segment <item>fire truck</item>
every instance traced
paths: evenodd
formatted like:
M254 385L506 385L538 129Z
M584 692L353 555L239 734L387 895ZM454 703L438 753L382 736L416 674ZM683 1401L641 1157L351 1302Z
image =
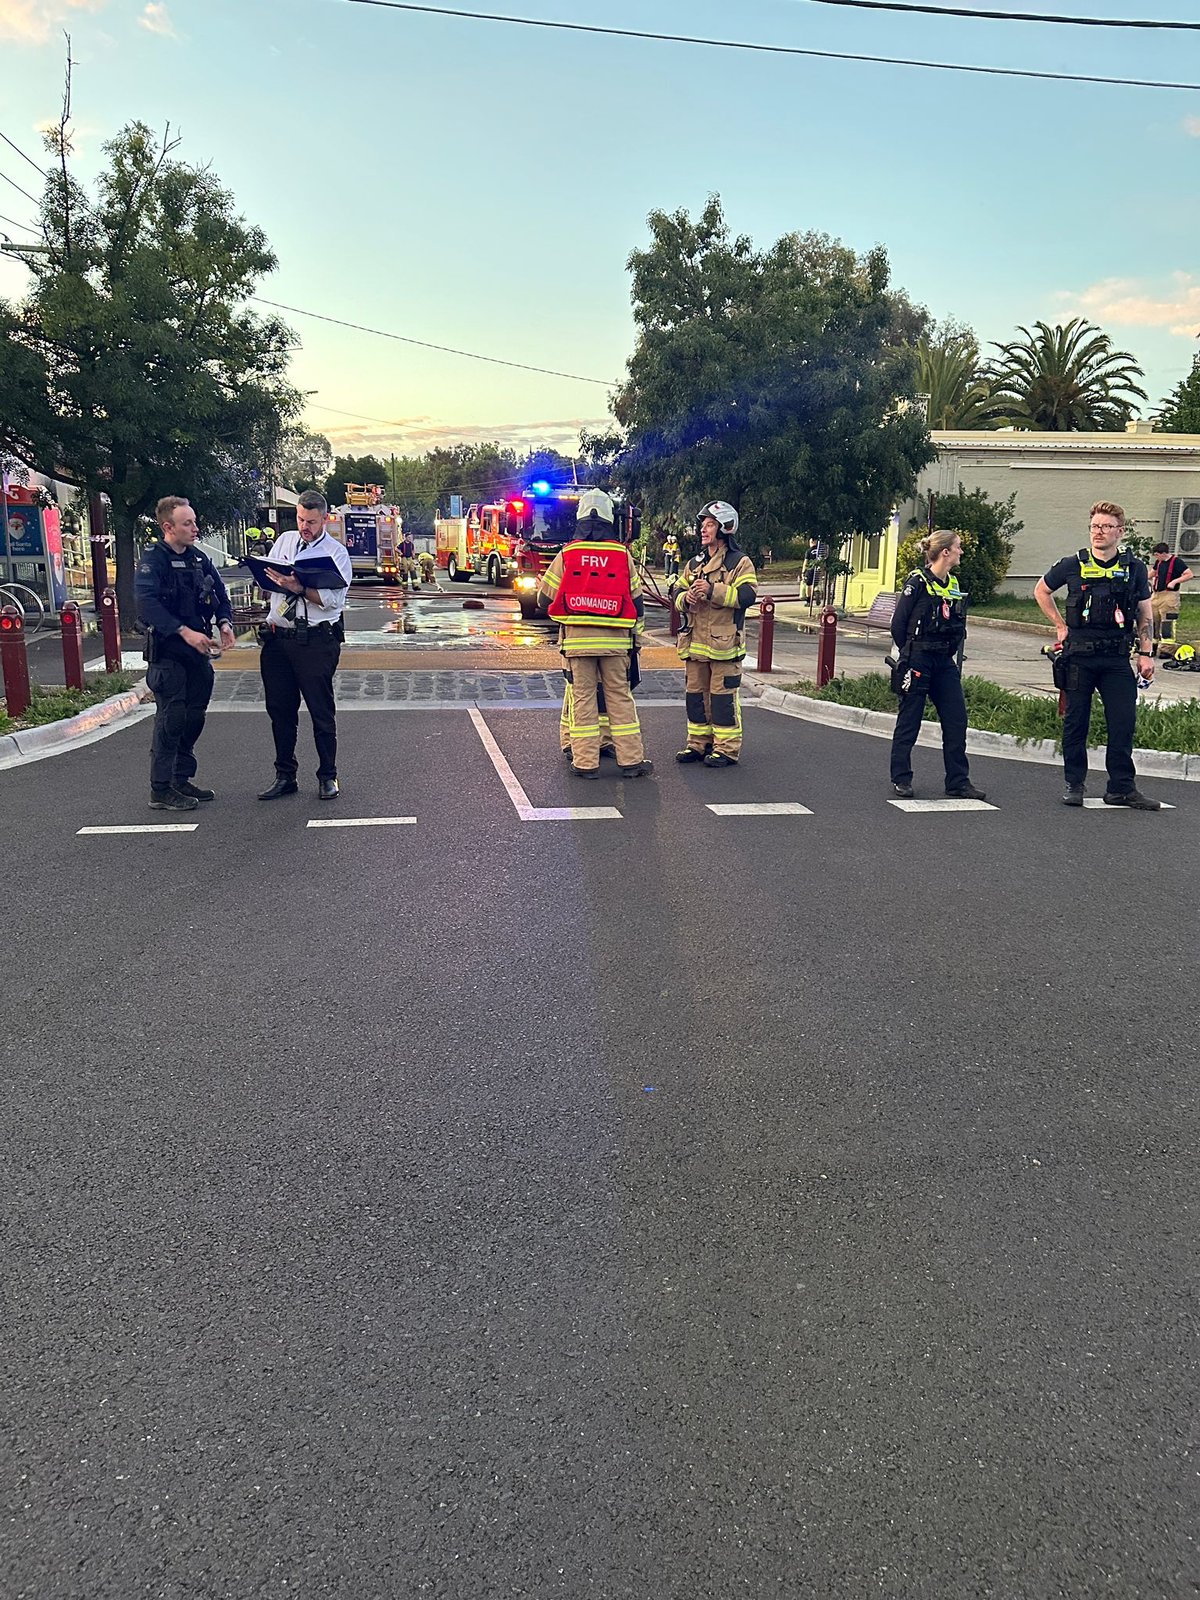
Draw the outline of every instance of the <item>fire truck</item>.
M328 532L345 545L350 556L353 576L376 576L391 584L399 582L399 547L403 534L403 518L398 508L381 503L382 490L377 485L347 485L347 502L330 510Z
M574 535L581 487L556 488L539 481L522 494L502 502L472 505L465 516L435 518L436 563L445 569L451 581L469 581L473 575L482 574L494 585L510 580L524 618L536 616L539 581L557 554ZM638 535L641 514L632 506L617 507L617 537L629 542Z
M435 564L446 571L451 582L467 582L474 575L483 575L495 586L513 579L516 573L515 549L517 540L516 524L525 502L518 498L512 501L471 504L465 515L443 517L439 511L435 519Z

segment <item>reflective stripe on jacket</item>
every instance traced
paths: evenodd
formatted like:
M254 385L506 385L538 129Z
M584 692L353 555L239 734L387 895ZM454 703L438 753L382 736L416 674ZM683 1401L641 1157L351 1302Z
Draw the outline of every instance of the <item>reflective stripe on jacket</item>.
M682 626L677 642L678 652L682 659L725 661L741 659L745 655L744 620L746 611L756 600L756 574L750 558L740 551L731 567L726 565L731 553L723 549L707 558L703 552L689 562L681 578L675 605L681 616ZM712 598L692 603L686 599L686 589L700 577L713 584Z

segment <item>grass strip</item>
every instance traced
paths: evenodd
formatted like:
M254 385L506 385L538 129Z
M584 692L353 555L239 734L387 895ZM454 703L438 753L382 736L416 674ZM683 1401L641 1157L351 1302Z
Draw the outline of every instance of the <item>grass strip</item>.
M1047 738L1061 747L1061 724L1055 699L1017 693L1000 687L983 678L968 676L962 681L970 728L1010 735L1023 742ZM1139 694L1135 739L1136 748L1200 755L1200 702L1157 703ZM837 677L821 689L810 680L801 680L782 687L813 699L895 715L898 703L886 675L872 672L856 678ZM1107 726L1099 696L1094 698L1088 743L1098 747L1107 743ZM936 721L935 710L927 700L923 717L927 721Z
M0 711L0 735L32 728L72 717L94 705L130 689L135 681L132 673L122 672L94 674L85 679L85 688L81 690L32 686L32 700L27 710L20 718L12 718L4 711Z

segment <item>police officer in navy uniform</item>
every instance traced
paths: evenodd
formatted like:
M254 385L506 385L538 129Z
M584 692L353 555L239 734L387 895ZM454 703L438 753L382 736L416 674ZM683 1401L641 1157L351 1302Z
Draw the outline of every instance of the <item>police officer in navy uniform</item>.
M890 631L897 650L892 682L901 699L891 750L891 790L897 798L913 797L912 751L921 727L926 699L932 699L941 726L946 797L981 800L986 796L970 782L966 743L968 720L957 657L966 635L965 599L953 571L964 553L959 533L940 529L920 542L926 563L907 578L895 608Z
M1075 807L1083 806L1088 765L1087 744L1093 693L1099 693L1105 711L1108 735L1106 752L1107 788L1103 796L1105 804L1156 811L1162 804L1139 793L1132 754L1136 719L1137 685L1129 654L1137 636L1137 670L1147 682L1154 677L1152 593L1145 563L1119 547L1125 528L1125 512L1116 502L1098 501L1091 508L1089 527L1090 545L1055 563L1035 586L1034 595L1041 611L1053 623L1062 652L1056 672L1066 697L1062 742L1066 788L1062 803ZM1066 619L1059 612L1053 592L1067 586Z
M230 597L210 557L194 547L199 534L195 513L186 499L172 495L158 501L155 514L163 538L144 552L136 574L135 589L139 618L147 630L147 681L157 705L151 748L151 809L189 811L215 798L215 791L192 783L197 767L194 747L203 729L214 681L212 657L235 645ZM220 646L211 638L214 620L219 626Z

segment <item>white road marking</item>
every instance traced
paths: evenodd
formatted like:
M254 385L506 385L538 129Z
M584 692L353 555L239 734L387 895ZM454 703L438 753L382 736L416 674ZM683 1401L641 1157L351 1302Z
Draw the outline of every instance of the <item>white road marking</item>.
M1125 811L1133 808L1107 805L1102 798L1085 798L1083 804L1084 808L1116 812ZM1166 803L1161 803L1161 809L1176 809L1173 805Z
M78 830L77 835L106 835L164 833L189 833L197 830L198 824L157 824L84 827Z
M616 808L604 806L539 808L532 806L527 795L479 711L476 707L468 707L468 713L486 751L512 802L520 820L526 822L621 819L621 814Z
M810 809L796 802L778 802L776 803L754 803L708 804L707 809L720 816L767 815L802 815L809 816L813 814Z
M912 813L931 813L953 811L997 811L997 807L985 801L948 797L940 799L892 799L887 802L901 811Z
M314 819L307 822L307 828L367 827L376 826L410 825L417 824L417 817L401 817L338 818L330 819Z

